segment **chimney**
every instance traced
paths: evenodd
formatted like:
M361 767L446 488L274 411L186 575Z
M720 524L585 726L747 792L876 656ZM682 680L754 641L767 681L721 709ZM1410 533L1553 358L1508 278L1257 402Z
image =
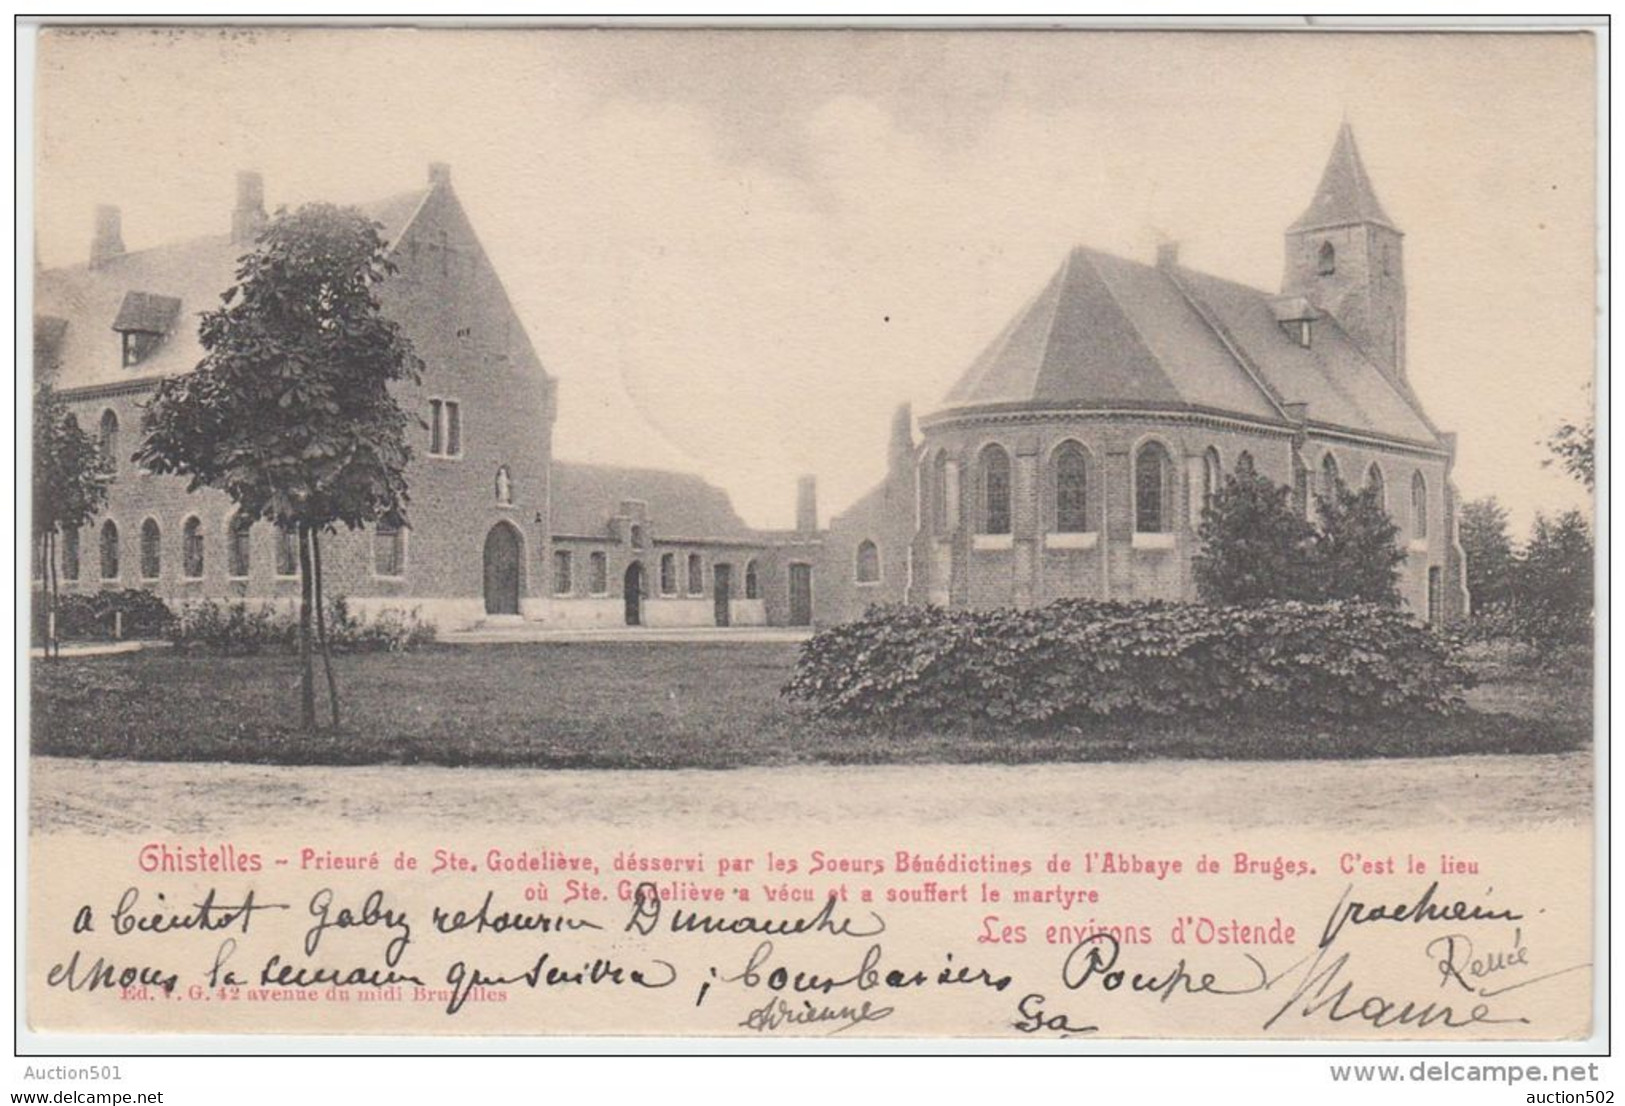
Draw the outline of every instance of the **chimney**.
M1179 258L1179 243L1175 241L1165 241L1158 244L1156 254L1156 266L1160 269L1171 269L1177 267Z
M91 268L99 268L125 254L125 248L121 234L121 211L116 205L98 205L95 212L95 229L91 249L90 264Z
M265 227L267 219L264 203L263 177L257 171L239 171L236 178L236 204L232 214L231 242L236 245L252 244Z
M431 187L449 187L451 183L451 169L448 163L442 162L431 162L428 169L428 180Z
M797 531L804 534L815 533L818 528L818 522L816 498L816 478L810 475L799 477L797 484L796 525Z

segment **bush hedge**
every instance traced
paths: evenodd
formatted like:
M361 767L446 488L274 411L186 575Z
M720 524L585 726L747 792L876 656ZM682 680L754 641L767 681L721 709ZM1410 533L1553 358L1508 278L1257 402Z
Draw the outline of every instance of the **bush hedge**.
M223 655L255 655L263 653L296 653L298 649L298 619L296 610L281 611L269 604L250 605L246 603L208 600L183 605L169 628L169 639L177 649L202 651ZM415 611L406 613L387 610L370 619L352 613L344 596L331 599L327 606L327 631L331 649L337 653L406 652L434 642L437 636L435 624L421 620Z
M122 638L127 639L164 638L175 617L168 605L151 592L139 588L62 594L57 609L56 630L60 640L114 640L116 616L122 616ZM43 641L46 631L47 597L37 590L34 594L34 641Z
M1449 713L1462 707L1461 691L1473 683L1454 638L1434 632L1393 608L1360 603L1272 603L1246 607L1214 607L1196 604L1067 600L1033 610L951 611L934 607L871 607L862 619L823 631L805 643L784 693L832 718L906 728L999 724L1029 727L1083 723L1102 716L1222 714L1362 719L1400 713Z

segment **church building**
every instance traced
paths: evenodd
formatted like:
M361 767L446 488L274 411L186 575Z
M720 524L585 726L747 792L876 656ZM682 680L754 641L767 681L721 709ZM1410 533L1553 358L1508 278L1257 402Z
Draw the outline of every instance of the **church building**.
M1379 202L1348 125L1343 125L1310 205L1285 229L1285 270L1278 290L1260 290L1184 267L1170 244L1148 265L1082 247L1071 250L1049 281L970 365L938 408L920 421L924 441L914 444L906 410L893 428L886 481L833 521L826 541L831 615L851 616L872 600L975 608L1040 605L1062 597L1196 599L1192 568L1203 507L1225 476L1243 464L1295 491L1297 507L1313 518L1313 496L1339 479L1351 487L1374 485L1402 536L1401 594L1410 611L1435 624L1459 619L1468 609L1452 472L1456 439L1430 422L1408 380L1403 235Z

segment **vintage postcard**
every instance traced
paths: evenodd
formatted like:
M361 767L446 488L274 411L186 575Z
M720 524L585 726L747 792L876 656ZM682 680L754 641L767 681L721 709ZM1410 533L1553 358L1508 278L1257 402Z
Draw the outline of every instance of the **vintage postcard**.
M34 42L31 288L18 313L32 334L31 655L23 760L28 823L20 985L30 1049L72 1052L84 1035L324 1035L701 1038L766 1042L953 1038L1097 1048L1135 1039L1367 1050L1584 1043L1599 1025L1594 549L1599 41L1590 31L1394 34L881 28L402 28L47 26Z

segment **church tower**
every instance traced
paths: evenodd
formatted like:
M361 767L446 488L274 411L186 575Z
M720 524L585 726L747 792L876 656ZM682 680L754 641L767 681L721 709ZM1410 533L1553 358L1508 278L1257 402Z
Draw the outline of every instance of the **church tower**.
M1397 386L1406 387L1405 358L1406 301L1403 277L1402 234L1387 215L1376 196L1357 149L1352 129L1345 121L1340 130L1310 207L1286 230L1283 294L1304 297L1319 311L1332 316Z

